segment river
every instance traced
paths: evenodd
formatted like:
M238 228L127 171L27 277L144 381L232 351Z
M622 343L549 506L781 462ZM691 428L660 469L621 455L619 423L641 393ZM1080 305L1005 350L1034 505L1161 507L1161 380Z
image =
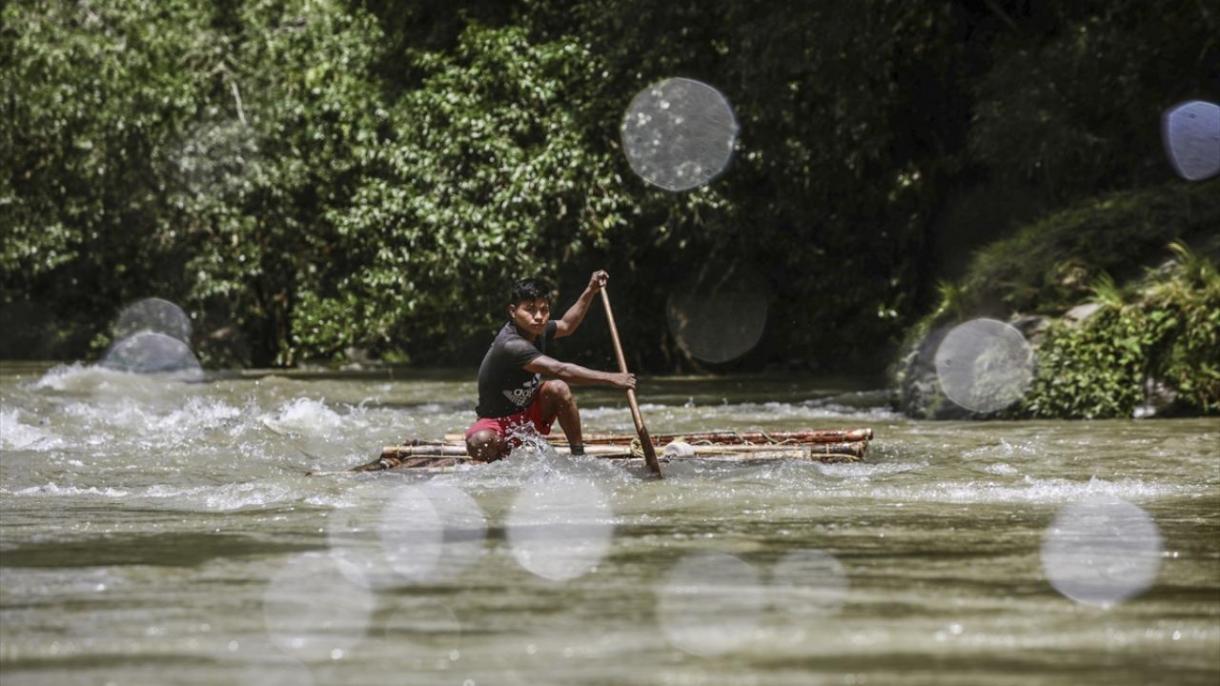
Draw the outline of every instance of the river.
M908 420L887 410L880 394L845 380L762 377L643 379L639 392L648 426L656 434L715 429L873 428L877 434L866 460L851 464L670 462L664 480L649 479L643 467L522 450L503 462L433 474L305 475L364 463L404 436L439 438L473 420L473 374L228 374L188 383L83 367L5 364L0 381L0 669L5 686L20 684L900 684L1220 683L1220 422L1209 420L931 423ZM587 431L633 431L624 402L611 392L579 389Z

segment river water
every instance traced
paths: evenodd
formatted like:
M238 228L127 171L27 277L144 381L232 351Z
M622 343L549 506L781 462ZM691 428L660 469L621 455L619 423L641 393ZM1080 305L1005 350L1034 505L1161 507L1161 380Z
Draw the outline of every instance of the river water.
M639 392L653 434L708 430L872 427L877 434L867 459L855 464L671 462L662 481L650 479L642 467L524 450L499 463L444 472L306 476L308 469L337 470L369 460L385 445L409 436L434 438L463 429L473 418L474 383L461 374L224 376L190 383L78 367L5 367L0 382L0 677L11 684L945 684L1220 683L1220 423L1213 420L939 423L909 421L885 409L881 396L842 380L776 378L644 380ZM580 389L587 431L631 432L630 416L617 395Z

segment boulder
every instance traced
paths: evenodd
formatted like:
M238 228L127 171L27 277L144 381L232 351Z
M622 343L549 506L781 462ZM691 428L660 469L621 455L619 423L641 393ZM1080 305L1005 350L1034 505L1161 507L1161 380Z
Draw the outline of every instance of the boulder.
M1077 306L1070 309L1063 315L1063 319L1069 324L1076 325L1082 323L1091 317L1101 309L1102 305L1098 303L1085 303Z

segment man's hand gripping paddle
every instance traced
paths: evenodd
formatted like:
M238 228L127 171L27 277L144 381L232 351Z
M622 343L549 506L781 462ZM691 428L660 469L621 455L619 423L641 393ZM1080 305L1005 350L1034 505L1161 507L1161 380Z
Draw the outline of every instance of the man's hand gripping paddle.
M626 393L635 426L639 437L646 462L649 468L658 478L662 478L662 474L653 445L646 428L638 405L634 390L627 388ZM621 373L627 374L628 370L616 326L606 288L602 287L600 291L602 298L615 352Z

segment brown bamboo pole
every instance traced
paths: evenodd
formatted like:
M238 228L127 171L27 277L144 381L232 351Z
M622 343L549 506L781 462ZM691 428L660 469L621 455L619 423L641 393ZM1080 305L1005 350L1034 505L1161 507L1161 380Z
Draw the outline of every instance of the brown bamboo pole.
M734 445L728 444L688 444L694 457L705 455L742 455L761 454L778 456L807 454L812 455L836 454L863 457L867 450L867 441L835 443L797 443ZM378 460L358 468L364 471L377 471L385 466L378 467L378 462L408 461L414 458L454 458L467 462L466 450L460 446L420 446L386 446ZM628 458L634 456L629 445L586 445L586 455L597 458ZM567 446L558 446L559 454L568 454ZM669 459L682 459L682 456L674 455Z
M689 443L711 443L729 445L739 445L752 444L769 445L786 444L867 442L873 438L873 429L851 429L849 430L812 430L765 432L757 431L739 432L729 431L697 432L652 436L654 444L660 446L679 439ZM586 445L605 445L628 444L633 440L629 437L606 434L594 434L585 436L584 441ZM556 438L556 443L563 444L563 438Z
M875 434L871 428L838 430L805 430L766 432L756 431L737 432L731 431L693 432L650 436L655 447L660 447L679 439L690 444L746 445L773 445L869 442ZM610 445L628 445L635 439L630 435L607 434L585 434L584 439L585 446ZM406 441L402 446L452 445L464 446L464 435L459 433L446 434L444 442ZM566 436L558 435L547 438L551 443L558 446L567 446Z
M813 446L786 446L782 447L744 446L752 450L730 450L720 446L700 446L708 449L686 456L672 456L666 459L677 461L692 459L755 462L761 460L811 459L823 462L856 461L862 459L864 451L857 447L828 449L827 445ZM325 475L358 473L427 468L449 467L465 464L487 464L469 457L444 454L385 455L379 460L338 472L316 471L307 473L313 475ZM639 459L628 450L620 450L614 452L586 453L590 457L608 460L624 460Z
M632 416L644 453L645 461L649 468L659 479L663 476L657 459L653 442L649 436L639 409L634 390L629 388L626 393ZM613 314L607 290L604 286L600 291L611 335L613 345L621 373L628 374L628 369Z

